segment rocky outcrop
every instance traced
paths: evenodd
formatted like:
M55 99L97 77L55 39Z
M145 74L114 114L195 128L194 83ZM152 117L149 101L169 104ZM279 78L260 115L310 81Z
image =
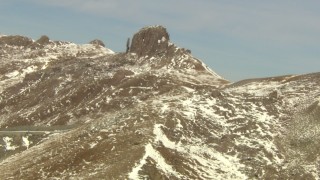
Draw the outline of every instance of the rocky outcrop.
M16 35L14 36L6 36L0 37L0 45L4 45L7 44L5 45L16 46L25 46L25 47L30 45L34 42L31 39L23 36Z
M131 46L129 51L135 53L139 56L152 55L154 55L158 53L164 52L168 49L169 45L169 35L165 27L159 26L150 26L148 27L143 28L133 36Z
M46 45L50 43L50 40L48 36L44 35L42 36L35 42L41 45Z
M131 46L129 52L135 54L140 58L136 59L137 64L144 65L146 64L151 66L154 69L160 69L164 67L168 68L179 69L193 69L197 71L206 71L209 69L199 60L198 60L191 55L191 51L184 48L180 48L171 42L170 41L169 34L165 28L161 26L149 26L144 28L143 28L135 34L132 39Z
M98 39L96 39L91 41L90 40L89 44L92 44L96 46L100 46L105 47L105 44L103 43L104 42Z

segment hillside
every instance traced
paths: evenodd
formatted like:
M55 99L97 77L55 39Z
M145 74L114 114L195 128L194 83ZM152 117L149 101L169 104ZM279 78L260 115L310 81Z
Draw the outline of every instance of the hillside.
M168 32L161 26L144 27L134 35L128 53L115 53L98 40L82 45L67 42L53 41L45 36L36 41L20 36L0 36L0 43L0 179L236 179L320 179L319 141L320 137L320 73L247 80L232 83L224 79L209 68L200 60L194 57L189 50L177 46L171 42Z

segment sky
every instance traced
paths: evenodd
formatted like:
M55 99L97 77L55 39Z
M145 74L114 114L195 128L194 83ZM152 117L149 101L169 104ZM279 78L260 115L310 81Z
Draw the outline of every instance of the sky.
M226 79L234 82L245 79L293 74L302 74L320 71L320 0L271 0L265 1L257 0L160 0L151 1L147 0L20 0L0 0L0 34L11 35L24 35L36 40L42 35L47 35L53 40L69 41L81 44L87 43L94 39L101 39L107 47L117 52L125 51L127 38L132 36L143 27L151 25L161 25L167 28L172 42L178 46L190 49L195 57L202 60L212 69Z

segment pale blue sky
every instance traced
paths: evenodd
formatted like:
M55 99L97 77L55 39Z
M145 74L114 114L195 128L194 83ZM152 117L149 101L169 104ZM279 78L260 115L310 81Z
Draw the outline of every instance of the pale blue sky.
M218 1L212 0L165 0L159 1L133 0L0 0L0 33L8 35L18 34L27 36L36 39L45 34L54 40L62 40L80 43L85 43L97 38L103 40L108 48L118 52L125 50L126 39L131 36L141 28L148 25L164 25L168 30L172 41L179 46L191 49L194 56L201 59L215 71L228 80L235 81L248 78L307 73L320 71L320 0L270 0L266 1L258 0L222 0Z

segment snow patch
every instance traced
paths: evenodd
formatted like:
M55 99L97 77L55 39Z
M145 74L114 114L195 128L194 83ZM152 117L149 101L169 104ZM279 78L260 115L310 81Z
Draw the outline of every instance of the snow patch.
M28 74L33 72L38 69L37 68L36 66L30 66L28 67L27 68L22 70L24 74Z
M156 124L154 127L153 133L156 135L155 142L162 142L165 147L172 149L176 149L176 143L169 140L165 134L163 132L161 128L164 127L162 124Z
M162 114L169 110L169 105L167 104L163 104L162 108L161 106L161 111L160 111Z
M261 97L264 96L268 96L271 92L276 91L278 90L281 85L279 82L271 82L267 81L269 82L255 82L249 83L245 85L238 87L231 88L226 90L226 92L230 92L245 93L251 94L255 96Z
M154 160L157 168L163 171L167 176L167 177L171 177L172 176L178 178L182 178L182 175L175 171L173 167L171 165L167 164L165 159L162 156L157 150L153 148L153 147L150 143L145 146L145 154L138 164L136 164L136 165L128 175L129 179L134 180L139 179L143 179L148 178L141 175L139 175L139 171L141 171L143 167L143 166L147 164L147 159L150 158Z
M28 136L24 137L23 135L22 140L23 146L24 146L28 149L30 145L30 142L28 138L30 138Z
M186 91L190 93L195 92L195 90L191 88L184 86L182 86Z
M183 155L192 162L196 162L201 165L194 165L190 164L193 170L194 170L199 174L201 178L206 179L247 179L246 175L242 173L239 169L243 168L245 166L239 162L239 159L234 156L224 155L219 152L217 152L213 149L208 147L204 144L202 144L200 139L192 139L188 142L193 142L188 144L177 143L170 141L167 137L163 132L161 128L165 127L161 124L155 124L153 133L157 136L155 138L155 142L160 142L167 148L175 150L178 153ZM197 143L193 145L192 143ZM218 172L220 171L225 173Z
M4 144L5 150L14 150L18 147L13 145L12 144L13 138L7 137L3 137L3 140L5 144L5 146Z
M202 65L207 71L208 72L217 78L222 79L224 79L212 70L206 65L201 61L200 61Z
M20 74L19 71L16 70L14 71L6 74L4 75L8 78L12 78L18 76Z
M93 142L89 144L90 148L91 149L95 147L98 143L99 142Z

